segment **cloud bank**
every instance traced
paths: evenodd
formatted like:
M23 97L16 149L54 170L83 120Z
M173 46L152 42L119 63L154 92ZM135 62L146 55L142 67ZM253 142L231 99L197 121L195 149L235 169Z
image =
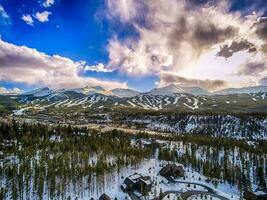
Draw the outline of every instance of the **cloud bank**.
M35 18L40 22L43 23L49 21L49 15L50 15L53 13L46 11L42 12L38 12L35 14Z
M249 65L248 61L258 59L256 62L260 62L267 58L267 18L258 13L253 12L245 16L239 12L230 10L230 5L231 1L212 1L200 4L195 1L177 0L148 0L144 1L140 0L106 0L106 7L105 11L108 20L112 23L127 27L131 26L139 37L129 37L121 39L114 32L114 37L110 40L107 48L110 60L106 68L113 70L118 70L132 76L137 76L158 75L162 80L166 73L173 73L182 77L193 77L190 79L197 79L205 81L200 74L186 74L187 71L197 71L200 66L198 62L204 55L209 54L213 58L219 60L221 66L223 66L227 59L234 63L239 63L232 66L231 73L225 74L227 81L231 86L231 79L238 79L236 71L240 69L240 63L244 66L248 66L252 72L241 70L239 74L243 75L242 81L243 86L250 83L251 77L259 84L261 78L267 75L266 69L257 65ZM214 70L210 70L206 72L208 79L214 79L214 71L218 71L214 65ZM252 77L256 74L261 75L257 77ZM207 88L212 86L204 84ZM238 59L234 56L238 54ZM178 79L173 79L174 83Z
M160 81L159 86L165 86L174 83L181 87L199 87L204 88L210 91L215 91L224 88L228 86L226 82L221 80L208 80L210 79L203 80L197 79L193 79L182 77L176 74L170 73L162 73L160 76Z
M10 94L19 94L23 92L19 89L18 88L8 89L4 87L0 87L0 94L4 95L3 94L5 95Z
M14 82L25 83L29 85L46 86L57 89L64 88L72 88L88 86L95 86L99 85L109 89L120 87L124 88L128 87L126 83L121 83L114 81L108 81L90 77L86 77L81 75L84 71L83 69L87 67L85 62L82 61L76 62L68 58L57 55L50 56L36 50L23 46L17 46L0 40L0 81L10 81Z

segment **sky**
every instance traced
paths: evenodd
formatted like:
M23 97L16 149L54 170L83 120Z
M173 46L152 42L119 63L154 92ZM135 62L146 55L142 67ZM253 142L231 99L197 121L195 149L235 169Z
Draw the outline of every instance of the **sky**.
M267 85L267 0L119 0L0 0L0 93L11 93L25 91L40 87L49 87L53 89L74 88L99 85L107 89L120 88L129 88L141 91L147 91L155 87L161 87L171 84L175 84L182 87L201 87L211 91L232 87L241 87L263 85Z

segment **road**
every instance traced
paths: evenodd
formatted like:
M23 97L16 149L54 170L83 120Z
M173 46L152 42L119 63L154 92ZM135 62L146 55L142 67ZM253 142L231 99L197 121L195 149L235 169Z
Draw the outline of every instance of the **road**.
M154 198L153 200L160 200L164 198L165 197L170 194L174 194L181 195L181 192L173 190L169 190L171 191L166 191L162 193L159 197ZM182 200L181 197L179 198Z
M202 191L190 190L188 191L187 191L181 194L181 198L184 200L188 200L186 199L190 197L190 196L197 195L207 195L217 198L221 200L230 200L226 198L215 193L208 192Z
M93 123L88 123L90 124L80 125L76 125L74 126L81 127L85 127L97 130L101 129L102 132L109 131L114 129L118 129L117 130L133 134L136 134L142 131L150 135L171 135L168 133L159 132L155 131L138 129L127 128L125 127L121 127L114 125L104 125Z
M212 188L206 185L207 184L198 183L187 181L180 181L172 180L173 183L178 183L187 184L191 184L200 186L204 188L209 192L212 193L216 193L216 191Z

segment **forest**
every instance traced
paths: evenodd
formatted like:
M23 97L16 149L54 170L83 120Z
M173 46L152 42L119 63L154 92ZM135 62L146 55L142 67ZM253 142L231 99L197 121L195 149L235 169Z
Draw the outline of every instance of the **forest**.
M152 159L183 164L188 171L195 171L205 176L207 181L211 181L215 186L224 182L237 187L241 195L246 191L251 191L256 187L266 188L267 170L267 145L266 141L260 141L250 144L246 141L221 137L214 137L194 134L190 135L171 134L167 135L150 135L144 132L140 132L136 135L116 130L104 132L100 130L92 130L85 127L78 128L73 126L51 126L40 124L22 124L15 121L11 123L0 123L0 180L1 186L0 199L43 199L46 195L47 199L70 199L69 193L81 197L103 192L107 184L112 184L115 180L114 175L130 166L138 168L141 164ZM163 147L152 144L146 146L146 141L157 141L163 143Z
M129 165L136 165L145 158L149 159L152 154L152 149L147 147L135 147L131 145L131 137L128 135L115 130L110 132L99 134L98 131L87 130L86 128L73 128L70 126L65 127L61 126L51 127L39 124L34 125L20 124L14 122L11 124L1 124L0 129L0 141L1 145L0 166L0 170L1 192L0 199L36 199L36 196L41 199L46 194L49 199L62 198L66 198L65 191L71 190L78 195L82 194L86 188L93 190L101 186L103 176ZM95 176L99 181L95 183Z

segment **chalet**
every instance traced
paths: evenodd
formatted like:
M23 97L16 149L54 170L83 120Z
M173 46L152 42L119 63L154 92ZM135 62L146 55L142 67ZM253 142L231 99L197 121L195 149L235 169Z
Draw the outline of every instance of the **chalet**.
M171 178L183 177L185 173L185 169L184 171L183 166L179 165L172 164L168 164L162 168L159 173L162 176L166 178L170 178L173 177Z
M111 200L111 198L107 195L105 193L103 194L99 197L99 200Z
M152 186L151 180L149 176L143 176L139 174L136 173L130 176L125 179L123 184L121 185L121 189L126 192L126 191L130 191L136 193L144 194L150 191Z

